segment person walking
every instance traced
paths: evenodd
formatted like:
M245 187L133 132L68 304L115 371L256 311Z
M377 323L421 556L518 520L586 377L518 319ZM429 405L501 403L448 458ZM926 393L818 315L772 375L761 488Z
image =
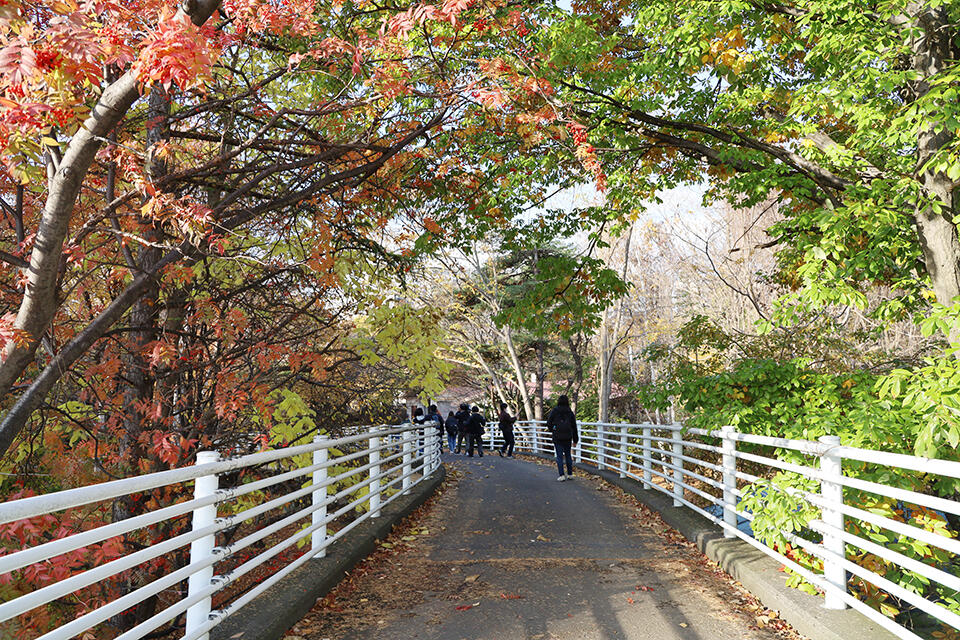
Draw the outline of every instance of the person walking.
M505 403L501 403L499 417L499 427L503 436L504 440L502 447L498 450L501 457L505 455L512 458L514 449L515 440L513 430L517 418L511 416Z
M418 406L413 410L412 424L420 426L425 425L427 420L424 415L424 411L422 407ZM417 435L417 451L416 455L421 458L424 454L424 449L423 444L426 437L426 429L424 428L422 436Z
M439 440L438 447L438 453L442 452L442 445L444 430L444 421L435 404L431 404L428 408L427 417L427 422L432 423L436 431L432 435Z
M455 453L460 453L467 443L469 430L470 412L468 405L464 403L460 404L459 409L455 416L458 423L457 428L458 432L458 436Z
M474 406L470 415L468 425L469 442L468 445L468 457L473 457L473 450L474 444L476 444L479 457L483 457L483 442L482 438L486 421L483 415L481 414L478 406Z
M458 430L458 421L453 411L450 411L444 423L447 436L449 453L453 453L456 445Z
M424 413L423 408L418 406L414 409L413 413L412 424L422 425L426 422L426 418L424 417Z
M549 414L546 421L546 428L550 433L553 440L559 474L558 481L563 481L573 477L571 449L579 440L576 418L570 406L568 397L562 394L557 401L557 405ZM566 464L566 476L564 472L564 460Z

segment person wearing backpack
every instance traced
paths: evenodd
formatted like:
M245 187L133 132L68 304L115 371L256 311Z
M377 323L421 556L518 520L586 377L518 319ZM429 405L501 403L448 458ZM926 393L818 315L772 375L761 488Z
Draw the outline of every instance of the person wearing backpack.
M459 410L456 414L458 436L455 453L459 454L468 439L470 415L470 411L467 404L463 403L459 405Z
M557 480L561 482L573 477L571 447L579 441L576 419L566 395L561 395L557 401L557 405L549 414L546 421L546 428L550 433L554 444L559 475ZM567 475L564 474L564 460L566 464Z
M474 406L468 422L468 429L469 439L467 452L469 457L473 457L473 450L475 443L476 445L479 457L483 457L483 443L482 438L486 421L483 415L481 414L478 406Z
M459 422L453 411L449 411L448 417L445 419L444 426L446 431L448 444L449 452L453 454L456 443L458 432L458 426Z
M500 411L498 418L499 422L499 427L505 441L499 451L500 456L513 457L513 453L515 442L513 429L517 418L510 415L507 405L501 402Z

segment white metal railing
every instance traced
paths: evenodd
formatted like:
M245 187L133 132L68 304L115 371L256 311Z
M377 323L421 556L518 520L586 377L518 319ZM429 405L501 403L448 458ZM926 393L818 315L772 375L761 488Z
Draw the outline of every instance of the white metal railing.
M934 532L872 511L844 496L845 487L852 494L862 492L946 514L960 515L960 503L954 500L844 475L843 461L851 460L892 470L909 470L951 479L960 478L960 462L919 457L841 446L839 436L823 436L816 442L738 433L730 426L719 430L687 429L679 425L600 423L580 423L580 438L572 453L573 459L639 481L644 488L663 492L672 498L674 506L686 506L723 528L725 537L741 539L788 567L825 593L825 608L840 609L850 606L902 639L921 640L921 636L866 604L848 591L848 575L854 575L949 627L960 630L960 547L956 532L943 528ZM749 486L764 482L762 477L738 469L738 461L780 472L794 473L819 483L819 493L786 487L786 491L818 509L821 515L805 524L809 530L821 534L821 542L815 542L788 531L780 531L786 540L823 561L823 573L814 572L738 528L740 518L751 523L756 516L737 505ZM953 596L933 599L894 583L866 567L872 563L852 561L867 554L920 576L920 580L942 585ZM516 450L553 455L553 445L542 421L518 422L515 428ZM911 545L927 545L948 555L924 562L900 552ZM810 464L798 464L762 454L765 448L791 451ZM897 535L894 544L880 544L870 533L885 530ZM490 437L491 449L502 444L502 436L497 432Z
M164 625L184 619L179 632L184 640L207 639L210 630L311 558L324 556L327 547L366 520L380 515L382 508L431 475L440 464L440 440L432 424L361 428L354 435L333 439L319 435L312 443L223 460L216 452L199 452L194 466L118 480L0 504L0 524L33 519L68 509L101 503L170 486L187 498L185 483L194 482L192 499L0 556L0 576L23 570L65 554L148 527L192 515L192 525L183 532L0 603L0 627L17 629L23 615L89 587L113 579L147 562L189 548L186 563L146 583L53 628L37 631L41 640L70 639L107 622L145 600L161 596L165 607L146 619L116 630L118 640L132 640L144 637ZM221 487L219 477L239 471L254 472L255 481ZM213 600L231 585L242 592L214 610ZM281 566L272 567L284 554L309 541L310 547ZM218 537L234 526L242 537L218 546ZM242 584L239 579L259 569L255 579ZM276 521L258 522L270 513ZM221 573L217 566L233 565Z

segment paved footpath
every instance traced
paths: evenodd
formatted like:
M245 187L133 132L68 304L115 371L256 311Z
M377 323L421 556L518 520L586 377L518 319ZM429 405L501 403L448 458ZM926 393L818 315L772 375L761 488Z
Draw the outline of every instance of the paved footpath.
M755 602L651 512L615 493L616 489L590 476L578 475L574 481L556 482L556 466L488 455L483 458L443 455L454 476L423 518L394 545L378 553L288 633L287 637L314 640L392 640L414 638L429 640L749 640L798 639L797 634L777 620L772 626L756 627L759 611Z

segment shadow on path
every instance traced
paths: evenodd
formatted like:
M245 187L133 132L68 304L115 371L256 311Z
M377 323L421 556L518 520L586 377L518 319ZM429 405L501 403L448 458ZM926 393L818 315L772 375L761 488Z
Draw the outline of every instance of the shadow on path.
M662 521L619 500L610 486L593 477L581 476L570 482L557 483L555 467L489 455L475 459L445 454L444 461L461 476L451 482L410 536L409 547L372 563L368 569L317 607L288 634L315 640L340 640L417 638L428 640L727 640L755 640L780 638L774 630L751 627L752 617L732 607L741 595L729 581L709 570L702 559L668 535Z

